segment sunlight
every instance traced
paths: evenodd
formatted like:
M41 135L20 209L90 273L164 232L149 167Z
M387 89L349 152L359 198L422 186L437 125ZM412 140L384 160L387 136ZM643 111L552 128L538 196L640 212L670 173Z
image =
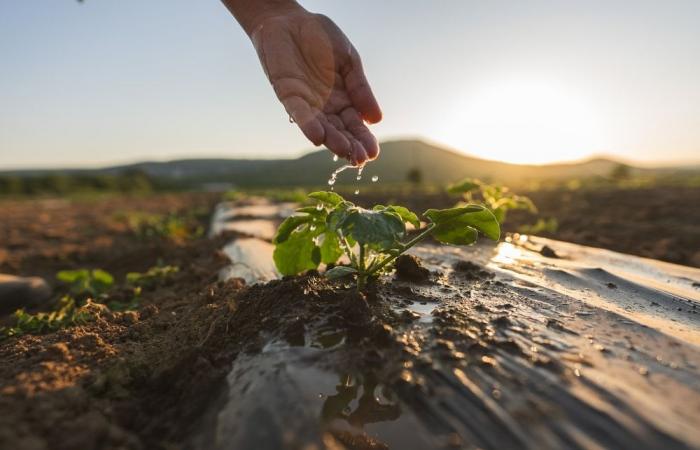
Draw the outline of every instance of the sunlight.
M592 154L605 152L611 145L601 113L589 99L566 86L552 82L519 79L484 84L460 97L446 116L452 118L443 122L440 139L479 157L517 163L528 163L537 164L580 159Z

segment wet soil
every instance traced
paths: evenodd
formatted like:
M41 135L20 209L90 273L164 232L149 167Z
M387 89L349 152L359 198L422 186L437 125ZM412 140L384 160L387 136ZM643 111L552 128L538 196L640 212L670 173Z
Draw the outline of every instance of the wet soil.
M697 371L700 355L696 347L650 329L643 331L621 316L583 304L577 298L546 291L529 292L527 285L473 261L437 253L428 246L420 249L435 278L429 283L384 279L366 295L358 296L350 286L334 285L313 273L253 287L239 297L236 321L246 346L234 361L231 371L205 416L186 439L190 447L204 449L346 448L350 449L531 448L693 448L700 443L700 434L694 429L700 398ZM685 412L675 407L682 395Z
M539 218L557 218L558 231L537 233L542 236L685 265L700 267L700 207L700 188L664 187L638 189L622 189L517 191L532 198L539 210ZM387 199L386 194L363 191L357 198L358 203L366 206L378 203L395 203L407 206L418 212L431 208L450 207L457 199L444 193L427 194L419 191L392 194L392 198ZM537 217L522 211L514 211L509 214L505 227L506 231L517 232L521 226L536 223Z
M118 199L114 205L47 208L44 223L71 223L50 239L37 227L27 235L47 244L48 254L28 244L7 252L2 268L26 275L52 274L63 268L100 266L117 274L145 270L159 261L182 268L169 282L145 292L138 311L119 313L97 307L89 324L39 336L24 336L0 342L0 448L27 449L160 449L253 449L628 448L698 448L699 444L700 382L699 321L693 311L698 301L670 293L677 281L683 289L698 281L693 274L679 281L659 279L665 291L594 267L575 266L573 250L549 244L561 259L522 255L515 245L466 249L425 246L415 248L409 272L430 274L427 280L385 278L360 295L351 284L331 283L314 272L248 287L239 278L221 283L216 273L230 262L218 251L235 236L181 240L144 240L105 217L119 205L153 211L172 200L183 211L212 202L211 197L184 198ZM1 225L19 243L23 223L28 226L36 205L13 205L14 225ZM78 225L84 219L92 228L84 234ZM111 240L95 244L96 237L105 235Z

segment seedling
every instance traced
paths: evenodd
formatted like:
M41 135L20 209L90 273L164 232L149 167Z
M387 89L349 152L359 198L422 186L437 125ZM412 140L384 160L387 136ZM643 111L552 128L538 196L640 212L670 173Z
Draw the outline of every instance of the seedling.
M496 241L500 236L500 226L494 214L485 207L478 205L469 205L440 210L428 209L422 216L428 220L427 225L423 229L417 215L403 206L392 206L376 205L370 210L359 207L346 200L337 193L320 191L309 194L310 198L318 202L316 206L299 207L296 214L286 219L280 226L274 239L274 259L277 269L284 275L293 275L316 268L322 263L335 265L344 254L350 264L346 266L338 265L327 271L326 276L331 279L352 276L356 277L358 290L364 288L368 280L392 270L391 263L400 255L430 235L443 244L468 245L475 243L480 233ZM410 240L406 228L409 224L419 231Z
M14 314L15 326L11 327L4 327L0 328L0 339L15 336L19 336L25 334L40 334L58 330L69 326L85 324L93 318L93 305L90 301L84 306L78 307L75 300L69 296L64 296L53 311L30 314L23 309L17 310Z
M469 204L477 202L482 204L492 211L500 224L504 223L508 211L518 209L527 210L533 213L537 213L537 208L529 197L514 194L508 187L499 185L491 185L472 178L466 178L459 182L448 186L447 191L451 194L461 194L465 203Z
M127 273L126 278L127 284L136 288L140 289L142 288L151 289L171 279L173 275L179 271L179 267L167 265L168 266L154 266L148 269L148 271L143 273L133 272Z
M114 283L114 279L112 275L105 271L98 269L89 270L87 269L82 269L78 270L66 270L58 272L56 276L58 280L70 285L71 294L82 297L87 296L95 298L107 293Z
M199 222L196 212L184 214L152 214L135 211L130 212L120 213L118 218L125 221L132 232L141 238L147 240L159 238L175 241L183 241L200 237L204 234L204 229Z

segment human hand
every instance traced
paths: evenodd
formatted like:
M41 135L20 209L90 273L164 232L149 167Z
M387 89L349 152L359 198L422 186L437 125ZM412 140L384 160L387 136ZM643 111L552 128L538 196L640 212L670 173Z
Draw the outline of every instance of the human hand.
M361 165L377 157L379 150L377 140L364 123L375 123L381 120L382 114L365 76L359 54L345 35L328 17L308 12L297 4L296 7L277 12L269 11L247 28L263 67L279 99L290 116L309 140L316 145L324 145L335 154L348 160L355 165Z

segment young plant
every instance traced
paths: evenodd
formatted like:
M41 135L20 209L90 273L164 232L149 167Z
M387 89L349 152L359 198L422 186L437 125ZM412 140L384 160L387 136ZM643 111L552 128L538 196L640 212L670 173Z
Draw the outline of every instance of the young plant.
M81 269L77 270L65 270L57 273L56 278L60 281L70 286L70 290L72 294L81 297L88 296L94 299L108 292L112 287L114 283L114 279L112 275L105 271L98 269L89 270L87 269Z
M529 197L514 194L508 187L499 185L492 185L484 183L479 180L471 178L466 178L459 182L452 184L447 187L447 192L451 194L458 194L462 195L464 202L469 204L477 202L482 204L492 211L500 224L504 223L508 211L518 209L527 210L533 213L537 213L537 208Z
M19 309L14 313L15 325L11 327L0 327L0 339L27 334L40 334L54 331L74 325L81 325L89 322L94 315L93 306L95 305L89 301L86 305L78 307L76 303L76 300L69 296L64 296L59 302L54 310L47 312L39 312L35 314L29 314L23 309Z
M170 280L173 276L175 274L179 272L179 267L168 265L162 266L160 265L149 268L147 272L142 273L136 272L129 272L126 276L126 283L135 288L139 288L151 289Z
M198 219L197 211L192 211L187 213L179 214L172 213L168 214L153 214L136 211L118 213L117 219L125 222L133 233L145 240L156 239L166 239L177 242L180 242L201 237L204 233L204 229Z
M443 244L468 245L475 243L480 233L496 241L500 236L500 226L492 212L480 205L469 205L441 210L429 209L422 215L428 222L423 229L417 215L404 207L377 205L370 210L359 207L344 199L338 193L321 191L309 194L310 198L318 202L316 206L299 207L296 214L282 222L273 241L275 245L274 258L277 269L284 275L293 275L316 268L322 263L335 265L344 254L350 264L346 266L336 266L326 272L327 277L333 279L349 276L356 276L358 289L362 289L369 279L390 271L392 262L400 255L430 235ZM408 223L417 229L418 233L409 239L407 232Z

